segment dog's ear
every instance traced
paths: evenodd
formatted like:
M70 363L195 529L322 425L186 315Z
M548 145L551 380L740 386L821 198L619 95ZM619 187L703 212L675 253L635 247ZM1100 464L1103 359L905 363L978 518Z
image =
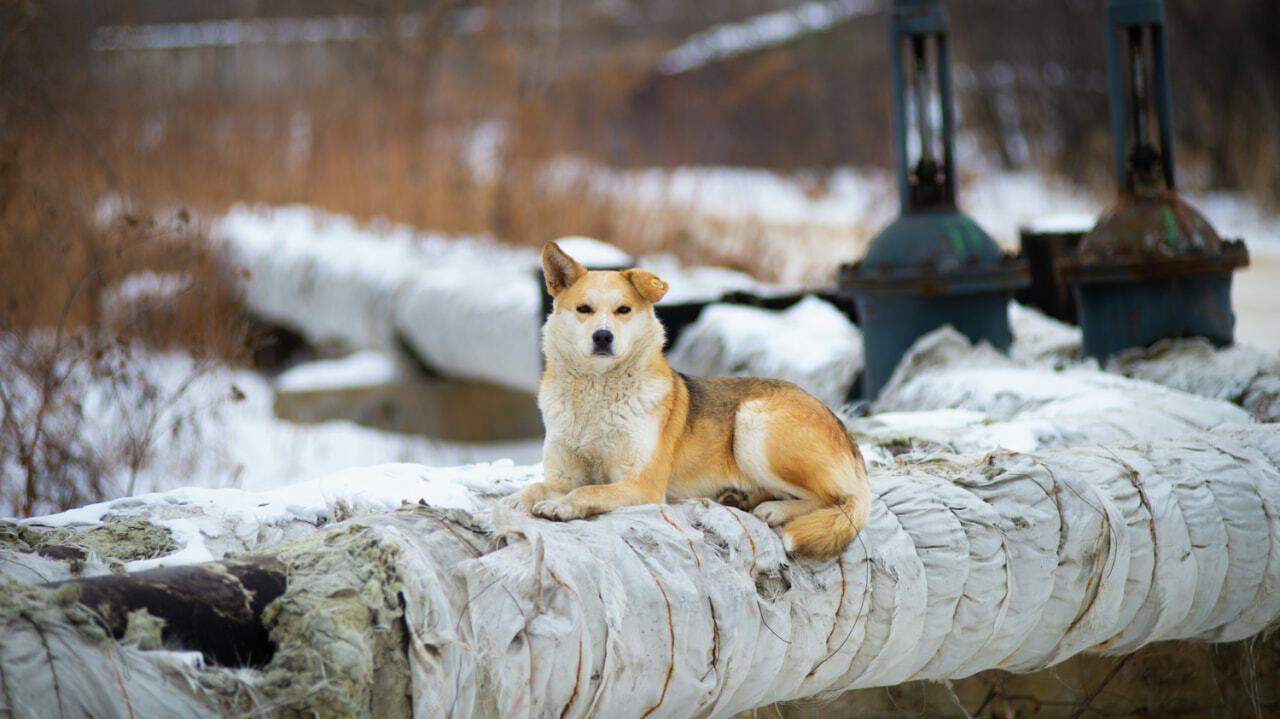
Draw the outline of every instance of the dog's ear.
M664 281L651 273L638 269L630 269L622 272L622 276L627 279L644 299L650 303L656 303L665 295L669 287Z
M556 297L562 292L571 286L587 272L583 266L571 257L563 252L554 242L547 242L542 251L542 263L547 291L552 297Z

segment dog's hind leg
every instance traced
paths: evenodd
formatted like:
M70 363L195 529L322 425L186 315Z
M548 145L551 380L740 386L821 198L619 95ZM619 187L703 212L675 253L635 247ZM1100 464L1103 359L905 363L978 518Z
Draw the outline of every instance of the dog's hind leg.
M817 510L824 506L823 502L815 498L809 499L789 499L766 501L759 503L751 510L754 515L765 521L771 526L775 527L784 525L800 516Z
M731 487L722 491L714 497L716 502L725 506L732 507L746 511L751 511L760 504L776 498L772 493L761 491L746 492L735 487Z
M784 499L761 503L752 512L774 526L783 525L782 536L786 551L808 558L825 558L841 553L867 522L870 506L870 492L860 452L833 415L817 400L802 392L787 393L745 401L735 417L734 454L745 481Z

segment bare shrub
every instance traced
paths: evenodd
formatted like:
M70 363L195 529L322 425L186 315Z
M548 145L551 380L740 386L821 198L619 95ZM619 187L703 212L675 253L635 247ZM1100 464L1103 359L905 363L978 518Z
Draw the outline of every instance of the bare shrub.
M75 209L74 198L49 191L58 176L47 164L20 178L18 202L10 202L0 219L5 241L0 244L0 479L0 512L30 515L133 492L135 478L150 459L154 440L184 420L172 412L191 383L213 363L243 361L249 347L246 321L222 268L185 212L172 213L165 221L122 207L115 213L99 206L97 218ZM182 377L155 377L150 367L150 351L178 349L198 359Z
M0 485L0 513L28 516L85 504L108 496L134 493L136 477L150 460L154 441L164 432L176 433L190 417L174 411L191 384L207 368L199 364L181 377L158 377L149 369L144 352L123 340L104 337L82 329L68 333L42 330L0 335L0 472L5 479Z
M246 321L224 269L208 246L204 230L191 212L165 198L146 200L121 147L110 142L111 132L76 66L85 61L77 40L88 30L83 19L62 17L50 4L21 2L0 5L0 246L0 513L27 515L68 507L131 491L138 474L150 460L155 441L184 421L176 410L188 388L213 360L237 362L247 355ZM187 363L180 377L156 374L148 356L151 350L179 349L207 362ZM156 283L157 276L177 281Z

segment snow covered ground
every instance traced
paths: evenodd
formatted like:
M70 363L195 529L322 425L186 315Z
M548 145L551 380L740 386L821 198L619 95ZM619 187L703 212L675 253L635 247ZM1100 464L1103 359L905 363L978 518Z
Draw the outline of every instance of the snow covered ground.
M378 431L342 420L299 425L273 416L275 385L260 373L201 364L181 354L153 354L136 348L129 354L130 382L114 383L92 375L83 363L69 367L68 391L82 397L83 418L77 431L84 447L103 458L108 471L103 487L109 498L188 487L231 488L259 492L317 478L348 468L392 462L410 462L423 465L447 466L506 459L528 464L541 459L538 440L500 443L461 443ZM145 424L146 456L135 471L122 458L134 439L144 436ZM20 375L6 377L12 383L4 389L15 396L34 397L37 390ZM3 455L5 482L25 476L15 456ZM294 374L287 382L334 382L334 372L316 377ZM382 366L367 361L349 368L360 372ZM32 402L20 411L33 418L38 407ZM350 371L342 375L346 384L357 380ZM49 506L36 506L38 514L51 510Z

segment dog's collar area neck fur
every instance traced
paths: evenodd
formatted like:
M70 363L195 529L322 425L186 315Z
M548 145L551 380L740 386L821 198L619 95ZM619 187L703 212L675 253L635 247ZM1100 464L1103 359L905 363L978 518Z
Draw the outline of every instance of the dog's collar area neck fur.
M590 362L568 364L570 363L558 364L555 368L555 374L578 379L586 379L598 377L613 377L630 375L636 373L635 367L644 364L635 362L634 358L622 357L611 354L605 355L593 354L586 357Z
M584 358L591 361L585 362L573 362L557 361L548 363L548 373L550 377L559 378L573 382L586 382L593 383L597 381L617 382L621 380L625 381L632 378L638 380L645 376L645 369L652 360L652 356L646 354L642 356L628 355L589 355Z

